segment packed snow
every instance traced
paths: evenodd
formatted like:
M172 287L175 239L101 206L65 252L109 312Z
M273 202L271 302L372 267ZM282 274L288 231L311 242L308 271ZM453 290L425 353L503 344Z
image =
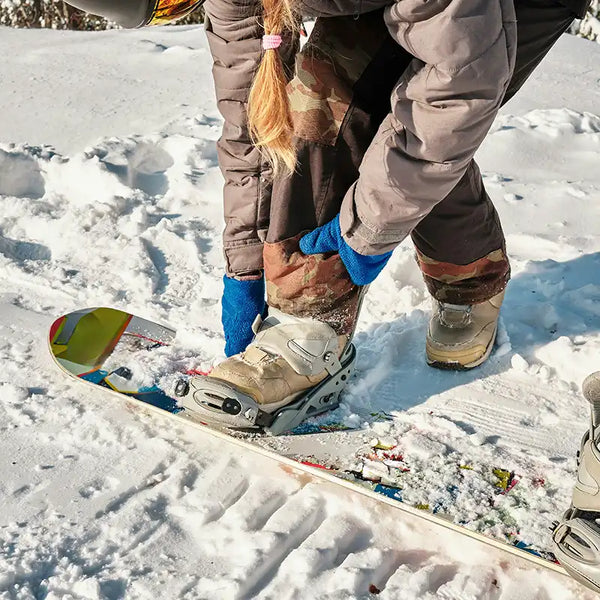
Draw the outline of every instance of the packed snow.
M325 598L582 600L595 597L571 581L369 500L281 469L276 463L214 440L209 435L154 417L66 378L50 361L46 339L49 324L59 315L81 307L110 305L177 328L176 354L164 357L166 367L206 369L223 357L220 325L222 186L215 148L221 125L212 90L210 57L202 27L179 27L139 31L71 32L0 30L0 279L0 504L0 599L237 598ZM410 465L410 504L441 503L442 510L474 521L475 527L501 536L506 525L517 521L529 544L548 545L548 525L567 507L574 478L576 449L587 424L587 408L578 391L583 377L600 367L600 47L590 42L564 36L523 92L503 109L478 156L487 186L504 223L513 272L503 311L498 347L485 367L469 373L437 372L424 365L424 337L430 303L409 243L400 247L367 296L356 338L359 366L340 408L329 417L355 430L261 441L284 451L354 461L372 469L373 442L397 448L392 466ZM485 508L495 469L515 473L516 485Z

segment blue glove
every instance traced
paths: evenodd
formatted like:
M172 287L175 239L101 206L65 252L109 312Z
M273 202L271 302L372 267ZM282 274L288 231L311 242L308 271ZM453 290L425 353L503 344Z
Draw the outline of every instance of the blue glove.
M339 221L339 214L333 220L318 228L302 237L299 243L301 251L305 254L314 254L332 252L338 252L354 284L361 286L371 284L383 269L392 255L391 251L381 255L369 256L360 254L349 246L342 236Z
M222 299L222 321L226 343L225 352L227 357L244 351L254 336L251 326L258 314L264 315L266 310L264 278L240 281L225 275L223 279L224 283L224 289Z

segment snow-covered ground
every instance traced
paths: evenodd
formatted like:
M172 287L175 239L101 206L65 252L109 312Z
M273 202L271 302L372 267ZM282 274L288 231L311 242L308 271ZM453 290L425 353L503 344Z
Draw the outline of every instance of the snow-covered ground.
M112 305L177 327L181 364L205 368L221 358L222 340L219 323L221 199L215 145L221 127L212 92L209 55L202 28L184 27L130 32L78 33L0 29L0 357L0 598L212 598L369 598L378 590L387 599L575 600L593 597L566 578L542 572L451 533L402 517L400 513L282 471L275 464L214 441L211 437L141 413L65 379L49 361L45 332L55 316L83 306ZM544 543L545 526L567 506L579 438L586 426L587 409L577 390L585 374L600 367L600 47L565 36L530 83L504 110L478 155L488 188L503 219L513 266L497 351L482 369L467 374L432 371L424 365L423 348L429 301L408 244L401 247L369 293L356 338L359 354L358 372L335 418L364 427L357 435L397 439L405 459L427 478L444 482L450 464L497 467L517 472L521 482L488 513L492 528L498 514L516 519L534 543ZM478 512L476 500L454 497L459 510ZM378 421L372 413L392 413L393 421Z

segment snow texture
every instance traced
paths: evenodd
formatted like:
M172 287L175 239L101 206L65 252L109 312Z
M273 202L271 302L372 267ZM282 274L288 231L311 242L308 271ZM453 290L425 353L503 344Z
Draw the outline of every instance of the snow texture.
M128 407L63 377L49 360L45 335L54 317L77 308L107 304L177 328L177 356L164 355L165 367L205 369L223 357L220 326L222 187L215 146L221 126L212 91L209 54L202 28L183 27L134 32L88 33L0 30L0 264L0 599L239 598L380 598L395 599L583 600L594 597L567 578L541 571L452 533L404 517L397 511L285 472L266 459L240 453L198 432ZM464 496L413 497L410 502L446 502L444 509L479 515L489 530L512 515L523 523L530 542L545 543L546 526L568 506L579 439L586 426L587 408L577 389L585 375L600 367L600 115L600 49L596 44L565 36L535 76L501 114L478 155L487 186L504 223L514 273L503 310L498 347L485 367L470 373L435 372L424 365L424 337L430 303L409 244L401 246L368 294L357 335L358 371L334 418L361 429L324 436L264 441L280 447L302 443L305 453L349 450L348 461L375 439L395 445L423 478L423 490L437 483L446 491L461 464L483 474L498 467L520 475L519 484L487 513L477 501L481 479L461 468L470 483Z

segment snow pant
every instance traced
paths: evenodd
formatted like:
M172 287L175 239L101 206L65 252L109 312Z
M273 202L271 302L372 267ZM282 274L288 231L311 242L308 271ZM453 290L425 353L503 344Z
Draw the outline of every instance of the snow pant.
M335 17L318 19L307 43L296 59L296 74L288 86L298 155L298 168L290 178L274 181L268 233L264 249L264 263L269 304L288 313L316 318L329 324L340 334L352 333L356 323L362 291L352 283L337 254L306 256L300 252L298 242L301 236L335 217L346 192L358 177L360 163L380 124L390 110L390 94L403 72L414 57L394 41L387 31L380 10L359 17ZM430 293L436 300L457 304L472 304L485 301L503 290L509 280L510 268L499 217L487 193L477 164L473 160L456 187L423 218L411 233L418 261ZM570 10L551 0L515 0L518 40L516 65L505 99L511 99L575 17Z

